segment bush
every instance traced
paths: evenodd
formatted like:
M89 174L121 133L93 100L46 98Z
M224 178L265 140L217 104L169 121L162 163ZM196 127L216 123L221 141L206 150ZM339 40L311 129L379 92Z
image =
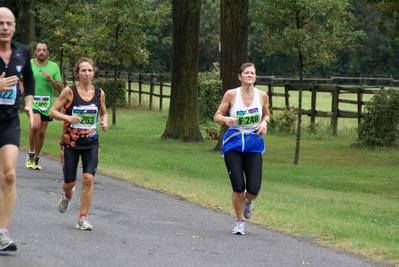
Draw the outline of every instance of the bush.
M294 133L295 131L295 126L297 121L297 117L295 112L298 110L293 107L292 107L288 109L284 108L283 112L275 112L271 117L270 123L268 126L268 131L273 132L279 132Z
M359 140L363 145L378 146L399 146L399 91L392 89L387 90L381 90L373 96L369 104L364 108L367 112L362 118L359 127Z
M199 73L199 80L198 84L199 90L198 96L199 112L199 120L201 124L206 122L213 121L214 114L216 113L217 108L218 108L223 96L222 82L220 78L219 70L216 64L210 72Z
M112 78L98 78L93 81L94 86L102 88L106 96L106 107L108 108L112 107L113 100L114 84L114 79ZM116 107L125 107L127 102L126 99L126 81L123 79L117 79L116 90Z

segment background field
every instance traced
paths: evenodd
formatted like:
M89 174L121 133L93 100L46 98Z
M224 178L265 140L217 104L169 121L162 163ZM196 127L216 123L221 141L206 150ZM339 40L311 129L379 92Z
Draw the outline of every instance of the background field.
M262 189L259 197L255 202L255 209L251 221L291 234L315 237L322 243L369 257L373 259L399 265L399 184L398 169L399 159L398 150L387 148L360 148L356 146L356 124L354 119L341 119L339 137L333 137L323 130L316 136L303 134L299 165L293 165L295 145L295 136L281 133L268 134L264 137L267 149L264 155L264 163ZM209 140L198 143L185 143L178 141L160 139L167 121L167 112L150 111L143 109L118 109L117 114L117 125L111 125L109 133L100 132L101 152L99 172L127 180L146 187L167 192L186 200L206 206L214 210L222 210L234 215L230 199L231 187L220 152L213 151L217 141ZM62 122L54 121L49 126L43 153L58 158ZM28 133L26 116L21 114L22 129L21 142L21 149L28 149ZM230 230L235 221L232 216L232 224L225 227ZM218 127L210 123L201 127ZM345 122L348 126L342 127Z

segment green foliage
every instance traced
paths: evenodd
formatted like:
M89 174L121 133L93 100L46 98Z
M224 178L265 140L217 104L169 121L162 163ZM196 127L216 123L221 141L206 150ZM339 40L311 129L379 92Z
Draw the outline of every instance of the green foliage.
M222 82L220 79L220 75L218 65L214 64L214 65L210 72L204 72L199 74L198 87L199 85L199 97L198 101L199 111L199 117L200 123L205 123L209 121L209 120L213 121L214 115L221 101L223 94Z
M392 89L387 90L381 90L373 96L369 104L365 108L368 113L364 115L359 126L359 140L363 145L378 146L399 146L399 91Z
M269 123L268 127L268 131L273 132L279 132L294 133L296 122L297 121L296 110L296 109L292 107L288 109L286 108L281 112L274 112Z
M118 87L114 88L114 79L100 78L98 78L93 81L94 86L102 88L106 96L106 104L107 108L112 106L114 94L114 90L116 89L116 107L125 107L126 105L126 81L123 79L117 79L117 83L116 81L117 86Z
M306 126L303 126L303 129L308 135L316 137L318 131L320 127L320 124L318 123L310 123Z
M398 59L399 49L399 43L396 38L399 31L397 11L396 0L387 1L377 0L346 0L349 4L346 10L352 14L353 18L350 22L338 36L345 45L331 48L336 60L327 64L316 63L303 71L305 76L358 76L399 77ZM91 14L98 9L86 10L86 3L97 3L97 8L109 9L102 6L108 1L93 0L89 1L67 0L36 0L36 41L44 40L49 43L51 51L51 58L59 63L63 54L63 66L71 66L80 56L100 57L102 52L95 47L89 47L90 38L97 38L96 22ZM172 28L171 1L158 0L141 1L138 11L146 18L148 13L155 10L162 5L167 7L165 12L158 16L160 24L143 25L135 24L137 28L144 32L146 41L145 47L148 51L147 65L132 64L126 69L138 73L171 73ZM279 51L269 56L265 54L263 37L268 37L271 32L260 24L255 15L259 15L255 11L264 6L266 0L250 0L248 39L248 61L255 63L259 75L298 76L298 60L296 56L287 55ZM201 5L201 21L199 41L199 71L207 71L212 63L220 60L219 44L220 26L220 10L218 1L210 0L202 0ZM2 4L11 8L18 18L18 0L2 0ZM14 41L19 41L20 29L21 25L18 21L17 33L14 37ZM327 6L330 1L319 1L318 7L323 8L325 2ZM274 15L274 12L266 10L260 16ZM102 32L99 36L106 38L108 33ZM109 68L106 62L98 65ZM124 6L115 2L115 6L120 6L124 11ZM97 64L102 62L94 58ZM93 41L96 46L100 42ZM379 84L386 85L381 80ZM107 61L111 58L103 57ZM135 41L133 34L131 40ZM289 0L290 3L298 2ZM122 70L123 66L117 66Z
M164 15L165 9L163 5L158 5L155 9L149 10L142 9L143 1L137 0L102 0L100 5L97 1L57 0L50 4L42 3L38 3L38 9L39 25L42 29L41 31L42 39L47 41L53 49L53 53L56 58L62 61L65 57L68 63L74 63L77 58L84 56L92 58L95 62L116 65L123 65L127 68L133 61L141 64L146 64L149 52L146 48L146 38L142 27L148 27L159 22L159 18Z
M255 20L265 28L264 36L264 46L266 53L271 54L277 51L292 55L302 55L304 61L298 63L304 66L311 65L317 62L327 63L334 60L334 55L331 48L339 46L341 41L338 34L343 31L345 26L351 20L351 14L346 9L348 5L347 1L337 0L324 0L322 4L320 0L300 0L296 1L286 0L267 0L259 7L255 9Z

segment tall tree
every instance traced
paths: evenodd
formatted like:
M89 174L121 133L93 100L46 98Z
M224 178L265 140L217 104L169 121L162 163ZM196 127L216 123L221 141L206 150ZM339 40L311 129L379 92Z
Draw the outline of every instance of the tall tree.
M86 4L80 3L76 0L50 0L48 1L41 1L37 3L37 7L38 21L37 25L40 30L41 41L45 41L49 44L52 59L59 62L60 68L62 71L64 66L70 66L79 58L84 56L88 57L92 57L92 53L90 47L84 46L85 42L81 42L86 38L91 39L93 32L89 30L86 30L88 26L94 24L92 18L91 13Z
M299 160L301 133L302 109L302 93L303 71L304 67L312 65L316 63L327 63L334 60L334 54L332 48L339 46L341 42L339 34L345 30L344 26L349 23L352 17L347 10L348 2L343 0L265 0L263 5L257 11L257 21L266 29L264 33L265 41L265 49L269 54L279 51L289 54L297 55L298 61L298 69L301 85L299 90L297 131L294 164L298 164Z
M221 65L220 69L222 81L222 87L224 92L232 88L239 86L240 82L238 78L238 70L241 65L247 61L248 55L248 14L249 0L221 0ZM218 142L214 150L221 150L222 144L222 137L226 129L226 126L221 126Z
M94 48L97 53L93 56L101 62L105 62L114 66L114 88L116 89L117 77L117 67L122 64L125 68L129 66L132 61L141 64L147 63L149 52L146 48L146 37L142 27L148 27L155 23L159 22L159 18L163 13L163 8L157 8L152 11L140 9L144 1L138 0L103 0L101 3L101 8L96 8L97 4L90 5L90 8L97 11L93 14L93 20L96 26L93 30L94 34L93 38L85 40L89 46ZM116 124L116 90L114 91L112 104L112 124Z
M199 36L200 8L201 0L172 0L173 25L172 42L173 46L172 57L172 82L169 115L165 131L161 137L165 139L172 139L181 140L187 142L203 141L199 126L198 103L198 68L199 54L198 50Z
M20 42L25 45L29 45L30 43L35 42L36 33L35 30L35 0L19 0L19 13L20 35Z
M162 5L151 11L142 9L143 0L102 0L100 5L96 1L84 2L73 0L60 0L52 5L41 5L40 14L42 24L47 24L47 27L43 30L49 41L59 48L55 54L59 56L61 63L63 58L67 58L68 62L73 62L79 57L83 56L92 58L98 63L104 63L112 65L114 69L115 84L114 88L116 88L116 74L118 66L123 64L126 69L133 61L139 64L143 64L147 62L149 52L146 48L146 37L142 27L148 27L153 24L159 22L159 18L164 14L165 10ZM114 91L113 97L112 123L116 125L116 96Z
M164 14L165 10L162 4L153 10L149 11L142 8L146 1L140 0L112 0L90 1L68 0L48 0L52 3L42 3L38 6L38 10L43 39L47 40L51 46L59 48L53 52L53 56L57 57L57 59L63 58L69 63L74 63L77 58L84 56L91 57L98 63L129 66L133 61L142 64L146 63L149 53L145 46L146 44L146 36L143 29L159 22L159 18Z

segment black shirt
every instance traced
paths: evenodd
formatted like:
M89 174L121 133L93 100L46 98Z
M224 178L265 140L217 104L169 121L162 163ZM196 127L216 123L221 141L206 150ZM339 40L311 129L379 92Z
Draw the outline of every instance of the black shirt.
M24 95L34 95L34 90L35 82L30 62L30 52L27 47L21 44L12 42L11 45L12 53L8 66L0 56L0 75L4 72L6 73L5 77L9 77L15 75L22 79L23 76ZM4 91L0 93L0 120L9 116L14 116L18 113L19 105L19 99L20 87L18 82L13 90Z

